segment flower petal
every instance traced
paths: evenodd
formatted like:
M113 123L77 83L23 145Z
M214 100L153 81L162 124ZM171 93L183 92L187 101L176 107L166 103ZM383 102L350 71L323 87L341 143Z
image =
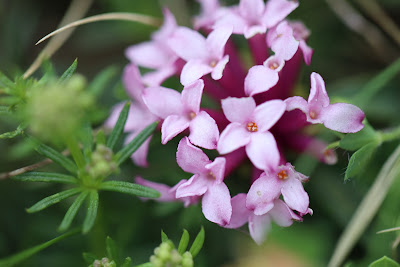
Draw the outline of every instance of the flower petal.
M205 166L211 162L208 157L201 149L194 146L190 143L188 138L184 137L179 143L176 155L178 165L186 172L197 174L204 173L208 172Z
M257 124L258 128L258 132L264 132L269 130L282 116L286 109L286 105L284 101L276 99L277 100L271 100L264 103L256 107L256 108L253 115L254 117L255 123Z
M217 147L219 136L219 132L218 127L214 119L205 111L201 111L201 112L197 114L195 118L190 121L190 133L189 138L192 143L198 146L208 149L216 149Z
M164 22L160 29L152 35L152 39L156 40L155 41L164 43L166 38L168 38L173 32L177 27L177 24L174 16L170 11L168 8L163 8Z
M204 59L208 57L208 52L206 48L206 39L198 32L190 29L186 27L178 27L172 35L167 41L169 46L178 56L187 61L194 59Z
M146 105L151 112L157 116L164 119L170 115L177 114L182 114L183 110L183 106L181 102L181 94L175 90L159 86L157 87L150 87L143 91L143 100Z
M190 122L186 117L177 115L169 115L164 121L161 128L162 140L162 144L165 144L177 135L182 132L189 127Z
M251 134L251 141L246 146L246 152L249 158L255 167L262 170L272 170L276 169L279 163L280 159L280 155L275 138L270 132L255 132Z
M295 219L299 221L301 220L301 217L295 214L282 200L278 199L274 201L274 207L269 213L275 223L282 227L287 227L293 224L293 219Z
M308 212L309 201L309 197L307 193L305 191L301 182L297 179L293 177L289 177L288 179L283 181L282 184L282 188L281 193L282 191L283 198L287 205L292 209L304 214Z
M250 142L250 137L251 133L242 125L238 123L234 122L227 126L221 134L218 142L217 149L220 154L226 154L246 145Z
M217 157L213 162L206 165L205 168L211 172L214 175L216 183L218 184L223 182L224 178L225 170L226 159L223 157Z
M170 193L170 187L164 184L152 182L143 178L139 176L138 175L135 179L135 183L148 187L152 188L156 190L161 193L161 196L160 197L156 199L156 201L165 202L174 201L176 200L175 195Z
M245 91L246 95L252 96L256 94L268 91L271 88L278 82L279 78L278 72L262 65L256 65L249 69L249 71L245 79Z
M292 11L298 7L299 3L298 1L286 0L269 0L266 4L265 11L263 17L263 21L265 25L269 28L274 26L287 17Z
M308 46L304 40L300 40L299 47L301 50L302 51L304 60L307 65L310 65L312 57L314 50L312 48Z
M239 98L229 97L227 98L222 100L221 103L222 108L225 116L230 122L237 122L243 124L247 123L250 118L251 120L251 117L256 107L256 103L252 97L247 97Z
M222 27L215 28L208 36L206 40L206 45L209 53L209 57L214 58L220 59L223 58L225 45L232 33L233 28L228 26L220 26Z
M135 64L129 64L124 68L123 75L123 83L127 93L132 98L137 102L143 103L142 97L142 93L145 87L144 86L140 72L138 68Z
M137 166L144 167L148 167L147 157L149 148L150 140L151 142L152 135L146 139L143 143L131 156L131 157L133 161ZM131 134L127 136L127 138L125 140L125 144L126 144L135 138L140 132L141 131L137 131L137 132Z
M213 69L211 73L211 77L215 80L218 80L222 78L223 72L227 63L229 62L229 55L226 55L221 59Z
M275 32L274 40L273 40L271 48L279 58L281 58L287 61L291 59L294 55L298 49L299 45L299 41L294 38L293 33L293 29L289 26L287 21L283 21L276 27Z
M281 192L281 182L275 177L268 175L264 173L252 184L247 195L246 204L247 208L254 211L254 214L258 215L262 215L267 213L273 208L274 204L274 200L280 196Z
M344 133L354 133L359 131L365 126L361 123L364 119L365 115L361 109L354 105L345 103L335 103L321 110L320 117L321 120L326 127L332 130Z
M199 59L195 59L187 62L184 66L182 70L180 78L181 84L185 86L191 84L205 75L210 73L214 70L213 69L210 65Z
M202 210L204 215L208 220L218 224L222 226L228 225L231 219L232 213L231 199L228 187L223 183L215 184L209 187L207 191L204 195L202 201Z
M317 73L313 72L311 75L311 85L310 94L308 99L309 107L313 106L320 107L326 107L328 106L330 101L328 95L326 91L325 84L323 78ZM318 111L320 110L315 110Z
M269 231L271 227L271 220L269 215L267 214L260 216L254 215L249 218L249 231L252 238L258 245L260 245L265 241L267 234Z
M286 103L286 111L290 111L296 109L300 109L303 113L308 114L308 102L303 98L299 96L288 97L284 102Z
M232 211L232 216L229 224L228 224L223 227L228 228L238 228L244 225L249 220L249 216L253 213L251 211L247 209L246 204L246 194L242 193L235 196L231 199Z
M166 65L156 70L157 71L148 72L144 74L142 79L143 83L147 85L148 86L159 86L167 79L173 75L177 72L177 68L173 61Z
M166 51L168 50L163 49L158 43L152 42L146 42L135 45L128 47L125 53L126 56L129 60L137 65L142 66L147 68L156 69L163 66L165 64L170 60L171 54Z
M193 112L197 114L198 113L200 109L200 105L202 97L203 92L204 84L203 80L196 80L196 81L184 87L182 91L181 96L182 102L188 112Z
M193 196L200 196L206 193L208 189L209 183L210 185L209 181L200 175L198 174L194 174L188 181L181 184L177 187L176 192L176 198L181 198Z

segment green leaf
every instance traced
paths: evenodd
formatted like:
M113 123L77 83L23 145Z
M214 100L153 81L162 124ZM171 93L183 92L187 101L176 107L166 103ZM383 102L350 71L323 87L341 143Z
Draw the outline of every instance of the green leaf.
M76 184L79 182L78 181L75 177L68 175L56 173L40 172L29 172L21 174L20 174L11 178L14 180L22 181L35 182L46 182L55 183L72 184Z
M131 156L143 143L153 132L157 126L158 122L158 121L153 123L148 126L142 131L127 145L119 151L116 155L116 161L118 165L122 164L125 160Z
M141 264L139 265L134 266L136 267L154 267L154 265L152 263L148 262L146 263Z
M35 204L31 207L27 209L27 213L32 213L37 212L57 203L65 199L77 194L81 192L83 190L80 188L73 188L55 194L45 198Z
M81 140L83 148L83 153L87 163L88 162L89 162L92 151L93 145L93 132L90 124L86 122L82 128L82 132L80 140Z
M106 254L107 258L111 260L118 261L118 250L116 245L113 239L112 239L108 236L107 235L106 242Z
M115 145L121 136L123 132L128 116L130 107L130 102L127 102L124 106L120 113L117 121L110 135L107 140L107 146L111 149L113 149Z
M91 253L84 252L82 255L84 260L86 263L87 264L93 264L93 263L97 258L97 256Z
M75 59L71 66L63 73L59 80L59 82L63 82L67 80L73 75L76 70L78 62L77 63L77 59Z
M361 131L355 133L351 133L344 136L341 140L339 144L340 147L347 150L352 151L354 151L369 143L373 142L377 142L379 140L379 136L378 135L372 127L367 123L366 123L364 127Z
M120 267L128 267L131 265L131 261L132 262L130 257L126 257L124 261Z
M10 108L7 106L0 106L0 115L7 114L11 113L10 112Z
M152 198L156 198L160 197L161 194L157 191L151 188L147 187L137 184L121 181L106 181L101 184L99 188L102 190L119 192L133 195L141 197Z
M358 174L367 167L367 165L373 154L378 145L377 143L371 143L364 146L358 150L354 153L353 154L350 159L345 173L345 177L344 179L346 180L357 175Z
M85 234L89 232L93 226L95 222L96 216L97 218L97 213L99 200L99 196L97 190L94 190L90 191L88 208L86 216L84 220L82 231L84 235Z
M4 139L9 138L7 139L13 138L23 133L23 132L25 128L23 125L19 125L16 130L9 132L5 132L7 133L0 134L0 139Z
M161 232L161 241L164 242L168 241L170 239L168 237L162 229Z
M11 90L15 89L16 86L15 83L10 80L6 75L1 72L0 73L0 87L7 89L11 89ZM10 92L10 90L6 90L6 92Z
M200 231L196 237L191 247L189 252L191 253L193 258L199 253L202 247L204 242L205 236L204 228L202 227Z
M383 257L373 262L368 266L370 267L399 267L400 265L395 261L391 259L386 256Z
M70 207L64 217L58 229L58 231L62 231L60 232L67 230L70 226L77 213L77 212L82 205L88 194L88 191L83 191L75 200Z
M96 142L97 144L101 144L105 145L106 143L106 138L103 130L99 130L97 133L96 138Z
M0 259L0 266L3 267L10 267L15 266L20 263L39 252L52 245L70 236L77 234L80 230L74 230L60 236L41 244L25 250L23 251L3 259Z
M117 67L111 66L102 71L97 75L96 76L89 85L87 89L89 93L98 96L103 92L107 85L113 77L115 77L118 71Z
M184 228L183 233L181 239L179 243L178 249L178 253L182 255L186 250L189 242L189 234L187 230L185 229Z
M56 163L63 167L70 172L74 174L77 174L77 167L74 162L59 152L35 139L32 137L28 137L28 140L32 141L35 145L35 150L40 154L50 159Z

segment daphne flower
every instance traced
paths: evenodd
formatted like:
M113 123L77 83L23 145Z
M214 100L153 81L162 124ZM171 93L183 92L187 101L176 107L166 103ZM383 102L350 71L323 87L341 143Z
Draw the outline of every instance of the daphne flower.
M232 27L220 27L211 32L206 39L198 32L185 27L179 27L168 40L168 43L171 49L178 55L187 62L183 68L180 79L183 85L187 85L195 81L205 75L211 73L212 78L215 80L221 79L223 71L229 60L229 56L224 54L224 48L227 41L232 33Z
M268 32L267 37L267 42L271 49L277 57L282 59L286 61L290 60L294 55L298 49L299 45L299 41L295 39L292 27L288 23L287 21L283 21L278 24L275 28Z
M308 101L298 96L291 97L285 100L287 107L287 111L299 109L307 115L307 121L313 124L320 123L324 124L324 126L332 130L347 133L352 133L360 131L364 126L362 122L365 116L363 111L354 105L345 103L340 103L330 104L330 100L326 91L324 81L320 75L314 72L311 75L311 87Z
M232 211L230 200L230 195L228 187L223 183L225 168L225 158L221 157L217 157L212 163L205 153L200 149L192 145L187 137L185 137L179 142L177 153L177 163L184 171L195 174L186 182L182 183L177 187L176 196L178 198L198 196L203 196L202 201L202 208L204 216L209 220L223 226L229 223L231 217Z
M280 156L274 136L268 131L280 118L284 112L286 107L285 103L280 100L274 100L268 101L256 107L256 103L252 97L242 98L234 98L230 97L221 101L223 111L227 119L231 122L221 134L217 147L219 154L226 154L239 148L245 146L247 155L256 168L263 170L274 169L279 165Z

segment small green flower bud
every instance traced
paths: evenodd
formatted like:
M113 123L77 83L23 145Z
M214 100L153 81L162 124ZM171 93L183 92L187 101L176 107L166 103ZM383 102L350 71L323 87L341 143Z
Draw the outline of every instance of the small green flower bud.
M175 249L171 251L170 258L171 258L170 262L175 265L181 263L182 259L182 257L176 249Z
M101 267L102 265L101 261L99 260L95 260L93 263L93 267Z
M154 267L164 267L164 262L155 256L153 254L150 258L150 261Z
M182 256L182 267L193 267L194 264L193 259L193 258L190 252L186 251Z

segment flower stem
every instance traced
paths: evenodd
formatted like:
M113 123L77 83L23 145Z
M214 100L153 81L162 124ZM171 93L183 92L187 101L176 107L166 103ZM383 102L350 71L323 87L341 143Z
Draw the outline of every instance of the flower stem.
M390 131L381 131L380 134L383 142L392 141L398 139L400 139L400 127L397 127Z

